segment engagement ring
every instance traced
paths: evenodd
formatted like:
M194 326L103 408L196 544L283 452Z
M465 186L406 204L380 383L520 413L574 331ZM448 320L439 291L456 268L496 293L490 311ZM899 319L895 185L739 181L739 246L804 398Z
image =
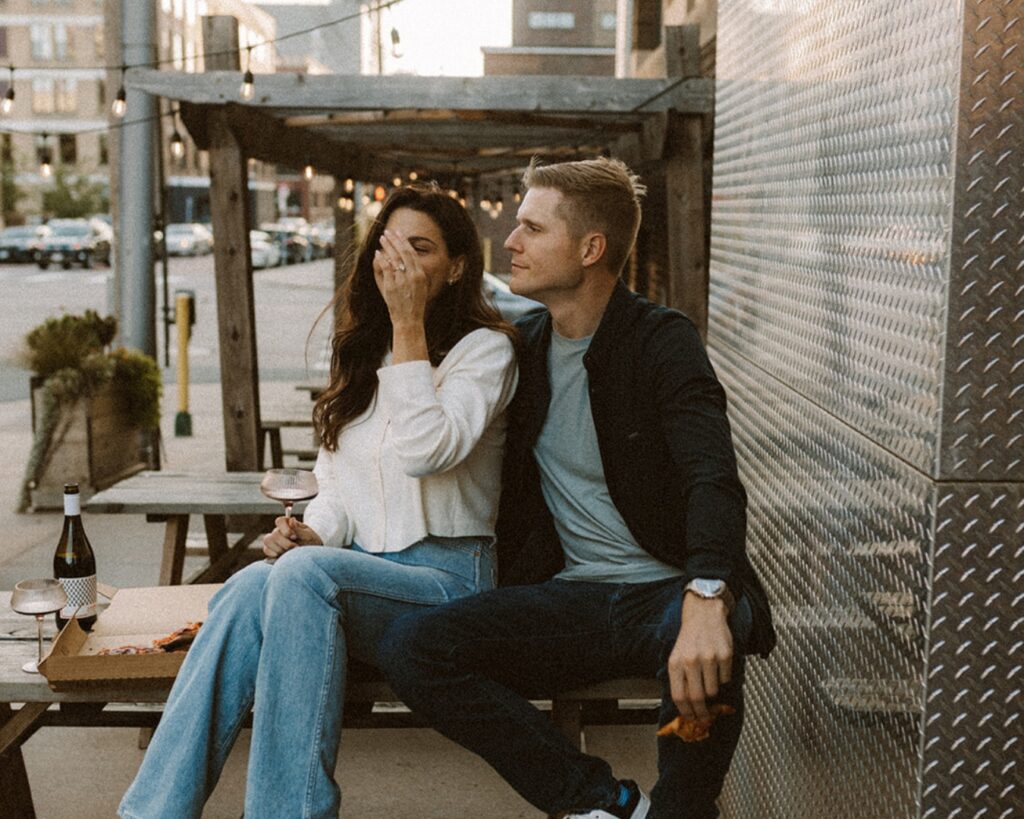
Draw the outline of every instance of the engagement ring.
M399 263L397 266L398 271L402 273L406 273L406 267L403 263Z

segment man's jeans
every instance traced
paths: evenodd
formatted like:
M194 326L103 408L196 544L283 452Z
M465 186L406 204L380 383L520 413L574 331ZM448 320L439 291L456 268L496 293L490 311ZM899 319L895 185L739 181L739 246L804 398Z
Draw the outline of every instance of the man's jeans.
M666 666L681 623L682 580L675 579L643 584L596 583L555 580L536 585L503 588L397 619L384 639L382 664L397 694L415 712L429 719L437 730L485 759L530 803L549 814L590 809L610 804L617 792L616 780L607 762L579 751L555 728L548 715L537 710L528 701L598 681L629 676L657 676L663 684L661 725L679 715L670 695ZM658 739L659 778L652 794L652 818L717 817L716 800L740 735L743 717L743 651L751 629L751 608L743 597L730 618L736 656L730 685L724 686L715 701L732 705L737 713L717 718L708 740L687 744L674 735Z
M287 552L275 564L255 563L232 577L211 601L209 615L180 670L158 728L136 778L120 804L121 817L199 817L247 714L255 704L245 803L245 819L338 816L341 795L333 778L340 737L347 654L379 666L379 645L386 629L397 616L494 587L494 559L490 538L436 538L423 541L402 552L372 555L355 548L300 547Z

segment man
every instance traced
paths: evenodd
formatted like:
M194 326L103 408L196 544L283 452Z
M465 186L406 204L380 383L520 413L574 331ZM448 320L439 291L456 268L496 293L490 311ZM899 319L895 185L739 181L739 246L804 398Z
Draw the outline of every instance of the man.
M428 718L439 731L483 757L527 800L544 812L597 819L711 817L742 727L743 653L767 654L775 641L766 597L745 554L745 495L737 474L723 394L692 323L682 314L640 299L618 280L638 234L643 187L621 161L601 159L528 168L518 224L504 245L512 254L512 291L542 302L548 310L521 318L520 382L512 407L498 526L501 588L397 621L383 663L397 692L414 711ZM707 740L687 744L675 735L659 738L659 777L649 800L632 782L617 780L606 762L578 751L529 700L605 679L656 674L663 684L662 725L677 717L706 719L711 700L736 710L717 719Z

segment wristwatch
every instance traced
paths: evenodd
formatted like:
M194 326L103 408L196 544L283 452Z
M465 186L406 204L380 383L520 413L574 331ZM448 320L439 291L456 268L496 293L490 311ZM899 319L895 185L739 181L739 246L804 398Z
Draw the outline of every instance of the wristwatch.
M684 586L684 592L691 592L704 599L722 599L726 606L727 613L731 613L735 605L735 598L724 580L717 579L694 578Z

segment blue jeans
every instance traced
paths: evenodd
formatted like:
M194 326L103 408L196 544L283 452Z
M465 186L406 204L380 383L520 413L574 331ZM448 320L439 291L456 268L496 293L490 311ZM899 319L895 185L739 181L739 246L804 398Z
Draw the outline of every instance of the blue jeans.
M675 579L642 584L619 584L551 580L537 585L502 588L433 609L407 615L396 621L384 640L383 667L397 693L412 710L428 719L438 731L484 758L524 799L550 815L608 805L617 793L617 782L607 762L577 750L544 714L527 701L603 680L632 676L656 676L662 683L661 725L679 714L670 696L666 665L681 623L682 581ZM736 656L731 683L723 687L715 701L731 704L737 713L719 717L708 740L688 744L673 736L658 739L658 781L652 793L652 818L717 817L716 800L740 735L743 717L743 650L751 631L751 607L744 596L730 618Z
M490 538L429 538L399 553L371 554L355 548L300 547L287 552L273 565L259 561L233 576L212 599L209 614L176 679L161 720L138 773L119 806L119 815L141 819L199 817L250 709L254 714L245 803L245 819L338 816L341 795L333 777L340 740L347 655L379 666L380 643L389 624L400 615L494 587L494 561Z

